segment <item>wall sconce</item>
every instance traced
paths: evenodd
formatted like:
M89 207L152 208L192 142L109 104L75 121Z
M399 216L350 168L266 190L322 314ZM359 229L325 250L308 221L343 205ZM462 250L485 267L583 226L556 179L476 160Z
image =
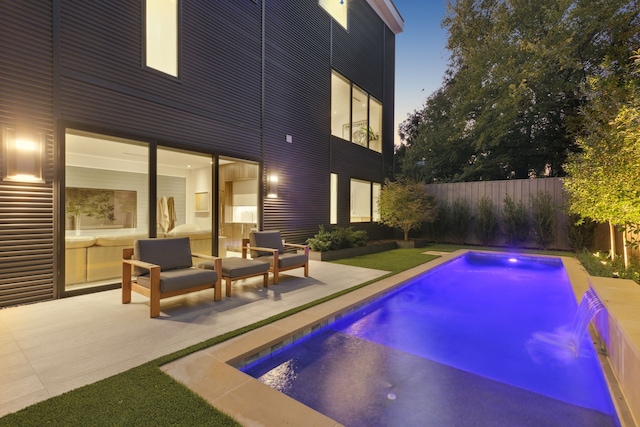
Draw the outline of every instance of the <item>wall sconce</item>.
M278 196L278 175L274 173L270 173L267 178L267 198L277 198Z
M42 167L44 146L43 133L27 132L19 131L13 128L7 127L3 127L2 147L4 162L4 169L3 180L8 181L31 182L44 182L43 178Z

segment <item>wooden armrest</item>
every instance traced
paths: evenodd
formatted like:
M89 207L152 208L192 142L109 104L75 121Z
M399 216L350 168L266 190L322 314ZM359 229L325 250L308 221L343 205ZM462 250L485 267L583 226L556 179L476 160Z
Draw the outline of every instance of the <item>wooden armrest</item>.
M282 245L292 247L300 249L304 249L308 247L308 245L297 244L289 243L285 243Z
M246 246L247 249L257 251L258 251L270 252L275 253L280 251L278 249L262 247L256 247Z
M149 270L150 270L154 268L160 268L160 266L155 264L150 263L139 260L129 259L123 259L123 263L129 264L135 266Z

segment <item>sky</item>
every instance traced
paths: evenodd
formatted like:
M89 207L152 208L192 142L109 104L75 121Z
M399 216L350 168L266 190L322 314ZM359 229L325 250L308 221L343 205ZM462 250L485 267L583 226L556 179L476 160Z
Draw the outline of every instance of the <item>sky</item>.
M446 30L441 28L441 22L445 15L446 9L446 0L393 0L404 21L404 31L396 36L396 71L395 94L395 140L397 145L401 142L397 134L398 125L406 119L408 115L422 106L429 95L441 87L449 58L449 53L445 48L447 37Z

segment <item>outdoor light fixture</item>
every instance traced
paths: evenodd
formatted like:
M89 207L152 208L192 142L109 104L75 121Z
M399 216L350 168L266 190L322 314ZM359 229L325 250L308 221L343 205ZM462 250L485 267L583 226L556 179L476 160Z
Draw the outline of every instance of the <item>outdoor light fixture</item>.
M15 128L3 126L2 145L4 164L3 180L7 181L30 182L43 182L42 163L44 145L43 136L41 133L19 131Z
M278 196L278 175L274 173L270 173L267 178L267 198L277 198Z

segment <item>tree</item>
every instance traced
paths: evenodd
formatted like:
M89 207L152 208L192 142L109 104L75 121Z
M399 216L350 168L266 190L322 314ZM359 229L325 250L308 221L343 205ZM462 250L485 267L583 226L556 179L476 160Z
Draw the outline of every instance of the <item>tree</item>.
M637 187L637 183L640 178L640 95L637 91L640 87L639 76L631 72L622 80L604 68L600 77L589 79L584 94L590 98L589 104L583 108L585 126L577 141L582 151L570 156L565 167L569 175L564 181L564 187L568 194L570 212L601 223L608 223L610 232L610 257L615 258L615 226L622 226L626 229L632 224L640 224L640 191ZM625 244L625 264L628 263Z
M639 46L640 9L639 0L584 1L576 0L539 0L535 2L514 0L458 0L449 2L443 25L448 31L447 47L451 52L451 60L443 87L426 102L424 110L412 116L410 125L403 128L408 147L402 153L403 175L433 181L465 181L553 176L563 176L567 155L580 150L575 141L575 133L581 129L583 120L581 109L589 101L580 88L590 76L600 76L603 63L608 63L610 72L617 77L625 75L632 46Z
M380 222L393 228L398 228L402 230L404 234L404 241L408 240L409 231L420 228L424 222L429 222L434 221L437 217L437 205L434 198L428 194L426 187L423 183L413 180L391 181L387 179L380 193L379 202Z

